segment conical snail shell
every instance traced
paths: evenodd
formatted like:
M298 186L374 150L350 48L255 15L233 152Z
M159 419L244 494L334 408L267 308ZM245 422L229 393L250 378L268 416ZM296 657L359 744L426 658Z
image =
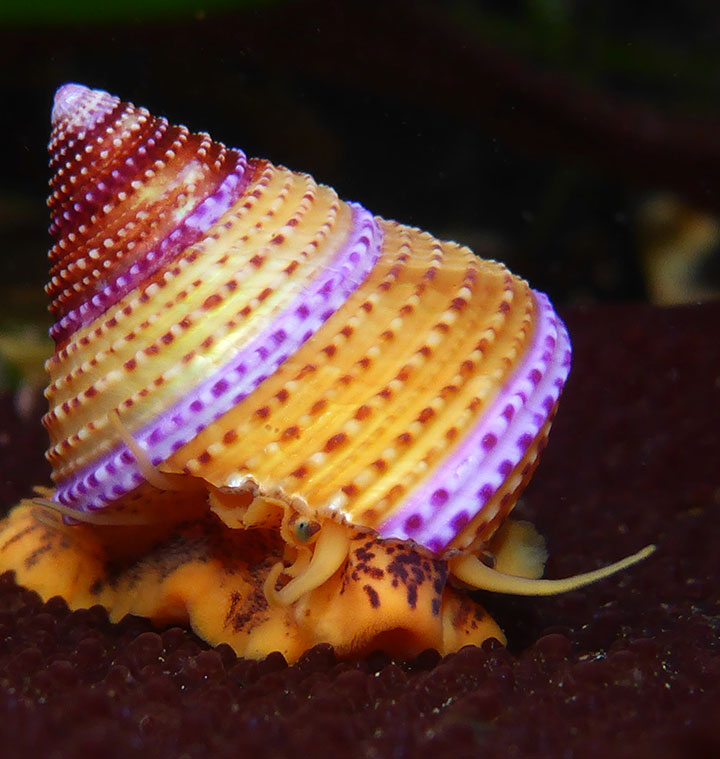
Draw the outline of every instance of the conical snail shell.
M101 92L69 83L56 93L51 144L52 192L51 308L56 352L47 364L49 412L46 417L57 502L79 512L97 511L115 503L130 504L145 475L111 419L114 413L160 471L191 474L219 489L245 490L290 501L301 513L328 515L388 538L410 539L438 554L490 535L509 511L534 468L571 363L567 332L546 298L498 263L477 258L467 248L374 216L307 176L254 159Z
M55 488L18 504L0 523L0 568L45 598L60 594L74 609L101 603L115 622L131 612L161 623L188 624L209 643L230 643L239 655L259 658L279 649L290 662L316 643L330 643L341 656L381 648L405 657L431 646L444 653L504 635L497 624L458 586L532 595L562 592L600 579L647 556L652 547L602 569L562 580L541 580L545 547L530 525L505 520L538 462L570 363L569 336L547 299L498 263L479 259L462 246L375 216L306 176L245 155L96 90L69 83L56 92L51 143L52 193L51 307L56 348L49 362L47 427Z

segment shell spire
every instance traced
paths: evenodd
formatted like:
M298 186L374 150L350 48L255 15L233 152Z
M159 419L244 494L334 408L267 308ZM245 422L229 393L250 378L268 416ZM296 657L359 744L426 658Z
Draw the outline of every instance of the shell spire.
M170 126L165 119L152 116L147 110L124 103L105 92L67 83L56 92L52 115L53 130L49 147L53 174L49 201L52 217L50 231L57 242L50 251L50 281L46 289L51 299L50 311L58 320L50 332L58 344L64 344L75 332L105 312L140 284L151 278L180 251L196 242L242 193L250 173L245 155L241 151L228 149L203 134L192 134L183 126Z

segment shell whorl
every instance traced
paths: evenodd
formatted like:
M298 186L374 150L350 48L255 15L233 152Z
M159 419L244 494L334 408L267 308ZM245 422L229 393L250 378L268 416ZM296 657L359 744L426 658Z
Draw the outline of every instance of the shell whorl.
M52 234L50 294L56 352L48 362L50 410L46 416L57 502L82 513L129 499L144 481L143 472L111 421L114 413L160 470L195 476L218 488L245 489L289 500L302 510L326 514L375 530L383 537L410 538L438 553L473 542L476 535L490 533L513 505L544 444L570 362L568 334L546 298L498 263L479 259L466 248L375 216L307 176L255 159L104 93L71 83L57 90L50 147Z
M250 173L244 153L228 149L203 134L191 135L184 126L170 126L167 121L100 91L71 84L58 89L52 114L53 130L50 145L52 175L49 205L53 217L50 231L58 243L50 250L50 281L46 290L51 299L50 310L58 320L50 332L59 345L67 341L76 331L104 313L137 287L142 287L183 250L198 241L241 194Z

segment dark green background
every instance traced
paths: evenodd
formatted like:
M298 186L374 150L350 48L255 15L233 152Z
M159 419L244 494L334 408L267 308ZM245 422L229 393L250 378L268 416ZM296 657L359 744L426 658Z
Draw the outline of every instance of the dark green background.
M652 7L617 0L602 3L544 0L505 2L389 2L133 0L105 2L4 1L0 9L0 244L8 313L42 312L41 286L45 278L48 115L54 89L67 80L103 88L254 154L310 173L376 212L466 243L482 255L500 257L559 302L643 299L646 293L638 262L638 208L655 193L668 191L695 207L715 213L720 206L719 52L720 12L715 4L675 0Z

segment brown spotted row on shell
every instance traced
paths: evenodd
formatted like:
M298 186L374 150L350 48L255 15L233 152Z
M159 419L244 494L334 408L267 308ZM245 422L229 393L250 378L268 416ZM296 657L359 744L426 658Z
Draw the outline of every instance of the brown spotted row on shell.
M553 592L553 581L526 580L542 572L543 552L534 533L505 521L538 462L570 365L569 335L547 298L495 261L481 260L465 247L379 217L302 174L253 158L97 90L70 83L56 93L52 118L50 295L56 351L47 363L52 493L18 508L4 525L6 538L32 526L30 544L0 552L20 580L44 593L60 592L74 605L103 602L116 617L128 610L164 621L183 615L208 641L229 640L241 654L260 656L277 647L292 659L305 647L325 639L345 653L378 645L407 654L427 643L445 651L501 633L491 620L447 580L513 592ZM21 557L40 542L79 578L72 586L18 569ZM223 588L216 612L200 609L205 588ZM241 600L247 619L229 609L233 594ZM123 566L110 591L110 560ZM494 571L477 558L495 553ZM232 576L242 577L246 587L230 589ZM590 572L572 586L601 576Z

